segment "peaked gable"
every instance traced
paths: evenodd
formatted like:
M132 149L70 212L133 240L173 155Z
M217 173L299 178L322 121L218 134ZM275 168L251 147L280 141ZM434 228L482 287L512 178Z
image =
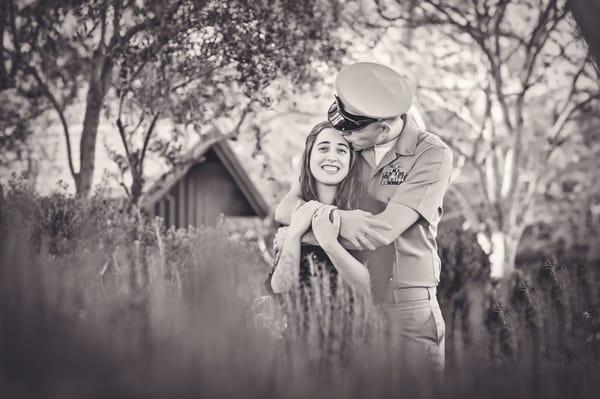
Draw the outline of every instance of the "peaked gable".
M225 140L220 140L216 142L212 141L201 143L192 148L182 163L177 165L158 179L147 191L143 196L141 200L142 207L148 211L152 211L157 203L162 199L180 182L189 174L196 165L201 165L209 156L213 159L213 154L237 186L245 199L251 207L255 215L264 218L270 213L270 209L266 201L250 178L242 164Z

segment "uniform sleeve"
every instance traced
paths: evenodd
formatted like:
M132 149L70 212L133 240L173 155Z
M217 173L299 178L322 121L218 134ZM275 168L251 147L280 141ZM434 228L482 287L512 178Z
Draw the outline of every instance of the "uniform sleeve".
M427 149L419 156L414 165L407 175L406 180L397 187L389 203L401 204L411 208L420 214L429 224L436 225L439 221L443 212L442 204L444 196L448 186L453 162L453 158L451 150L447 147L443 146L434 146Z

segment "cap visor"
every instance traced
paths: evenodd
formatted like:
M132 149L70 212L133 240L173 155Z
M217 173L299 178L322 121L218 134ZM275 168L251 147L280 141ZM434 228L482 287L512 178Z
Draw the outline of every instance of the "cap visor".
M334 102L330 107L328 111L328 120L336 130L347 132L355 131L360 129L366 126L375 121L376 120L370 119L365 119L361 121L353 121L347 118L341 113L337 102Z

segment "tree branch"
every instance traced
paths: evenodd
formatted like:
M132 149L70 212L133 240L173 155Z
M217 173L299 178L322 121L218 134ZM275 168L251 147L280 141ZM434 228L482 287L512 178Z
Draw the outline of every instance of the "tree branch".
M548 160L556 148L558 148L562 143L560 136L567 122L570 120L574 113L593 101L600 99L600 91L578 103L573 104L565 109L556 119L550 131L550 138L547 140L550 146L546 153L545 160Z
M21 60L21 52L20 39L17 31L16 22L16 18L14 0L8 0L9 7L10 29L13 37L14 47L14 52L12 55L12 62L10 74L12 81L15 77Z
M491 117L492 102L491 95L489 87L484 89L483 89L485 96L486 102L486 106L482 120L481 126L478 134L474 141L473 150L473 162L477 164L482 164L489 154L488 150L481 158L481 160L476 159L480 153L480 149L481 145L484 141L484 137L487 125L490 124L490 125L494 123ZM492 133L492 142L494 134ZM491 126L490 129L494 129Z
M140 156L140 165L143 164L143 163L149 142L157 121L160 115L160 112L157 112L154 116L147 130L144 141Z
M526 52L527 56L524 63L524 68L525 72L521 79L524 92L523 96L530 86L530 79L539 54L545 45L546 42L558 24L567 14L566 8L559 14L555 14L552 20L548 20L551 9L556 7L556 0L550 0L546 11L541 14L539 22L539 29L535 28L531 40L526 48ZM550 22L550 27L545 26Z
M184 80L173 85L173 86L170 91L173 92L177 91L177 90L190 84L197 80L198 80L208 75L216 70L222 66L212 66L206 68Z
M125 191L127 197L130 198L131 198L131 194L128 188L124 182L122 181L119 183L121 187L122 186ZM121 179L125 178L123 177L125 176L121 176Z
M75 170L73 163L69 129L62 107L56 98L51 92L48 86L43 80L37 70L33 67L27 64L23 63L24 69L32 75L50 102L57 113L61 122L66 142L68 163L70 171L73 177L77 179L78 174Z
M538 35L542 35L539 33L542 32L545 25L547 21L548 16L552 8L556 7L556 0L550 0L545 9L541 10L538 16L537 22L532 31L530 35L530 39L527 43L526 48L527 53L531 52L535 44L538 39Z
M233 137L237 136L242 125L244 121L247 116L251 111L252 104L256 101L258 101L253 99L249 101L249 102L245 107L242 112L242 114L235 127L227 136Z
M467 17L459 10L446 4L442 4L429 0L431 1L422 1L421 4L424 5L429 5L435 9L438 13L442 14L446 18L440 20L458 27L461 31L469 33L472 36L476 34ZM462 22L458 20L447 11L451 9L454 13L463 18Z
M100 12L101 14L100 24L101 30L99 41L98 45L97 50L103 50L105 47L105 41L107 26L107 8L108 6L106 0L102 3Z
M500 26L504 18L508 4L507 0L499 2L495 11L491 18L494 22L493 27L493 34L495 46L495 53L498 60L502 60L501 52L500 39L501 34L500 31Z
M473 208L467 197L464 193L464 191L459 189L455 184L450 184L448 187L448 191L454 195L460 205L466 220L474 230L478 231L481 223L479 218Z
M403 14L401 10L398 15L392 16L386 14L385 9L386 8L383 4L381 0L375 0L376 9L379 16L386 21L390 22L394 22L399 20L402 19Z
M454 24L470 35L489 61L490 74L492 75L497 99L501 109L504 123L508 131L512 131L513 125L510 119L508 107L505 95L503 91L504 89L503 79L501 71L501 60L495 58L495 56L486 44L481 31L476 31L474 27L469 25Z
M494 207L494 203L491 198L487 189L486 179L485 176L485 172L481 165L474 165L474 169L479 180L479 184L478 186L483 193L483 197L485 200L485 205L490 209Z
M135 166L134 165L134 161L130 151L127 139L126 134L125 128L122 122L120 117L118 117L116 122L121 139L126 153L127 158L131 167Z
M462 148L450 137L444 137L443 139L446 144L454 151L458 154L462 156L472 162L474 162L474 155L476 154L468 154L462 150Z
M503 214L502 210L503 204L501 192L502 181L502 177L500 173L500 165L501 157L505 157L501 147L493 144L492 150L490 154L486 159L489 163L487 172L492 174L491 179L489 175L487 181L490 186L489 190L493 190L493 202L497 215L496 219L499 221L499 225L502 226L503 220Z
M574 94L575 94L576 90L577 83L583 72L591 59L591 54L588 52L581 66L574 75L569 88L569 91L564 102L563 107L559 110L557 114L559 115L563 114L570 104Z
M457 108L437 94L437 91L427 90L422 90L421 93L425 97L434 103L439 107L451 113L460 119L464 123L472 129L476 131L479 130L480 126L470 114L465 112L466 108L467 107L463 107L464 109Z
M522 219L522 223L524 223L526 216L531 208L535 205L535 201L534 194L535 196L538 180L537 176L532 179L533 180L528 182L527 190L521 202L523 206L520 213L514 217ZM518 220L514 221L518 223Z

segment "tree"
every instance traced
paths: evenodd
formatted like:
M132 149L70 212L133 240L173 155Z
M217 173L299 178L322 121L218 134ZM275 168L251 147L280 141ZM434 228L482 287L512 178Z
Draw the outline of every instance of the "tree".
M225 5L215 3L215 7L192 24L194 32L172 41L156 51L152 51L151 43L143 42L126 56L118 67L116 124L125 150L125 156L112 154L123 172L131 172L132 182L129 194L134 203L139 200L144 182L143 169L144 160L148 151L161 153L172 161L179 153L173 139L189 134L185 128L190 126L201 135L201 140L217 141L237 136L251 113L258 108L267 107L271 102L271 96L283 96L287 93L272 90L271 83L285 78L295 85L300 85L319 77L313 62L323 58L328 63L335 63L343 54L341 43L333 36L335 16L332 11L324 8L326 2L308 2L299 3L274 2L231 2ZM209 128L222 116L234 121L231 130L215 137L207 137L216 130ZM153 135L158 118L170 120L174 125L171 134L161 137Z
M576 27L568 12L564 1L550 0L541 1L481 0L469 2L428 0L408 3L375 0L377 14L384 24L410 30L411 35L399 34L396 41L409 66L419 77L416 87L423 106L427 109L432 127L444 135L447 142L458 155L458 167L465 166L464 174L472 173L475 178L472 188L478 195L464 195L465 190L454 187L452 191L459 199L470 226L478 232L481 243L490 254L495 276L508 275L514 268L517 248L526 228L535 222L547 192L561 177L562 172L574 162L597 157L598 148L583 145L581 122L596 117L600 90L589 52L576 33Z
M13 0L3 0L7 12L1 18L0 68L1 90L17 87L29 87L37 89L57 114L62 124L67 148L69 167L79 194L86 195L90 191L95 163L94 157L98 127L107 96L117 86L116 71L126 64L134 75L156 64L154 60L164 57L163 65L169 65L168 56L179 49L179 58L184 45L192 52L212 43L219 50L207 58L193 57L196 62L187 65L194 70L205 67L207 72L226 66L237 72L237 79L257 78L243 81L243 86L249 90L257 90L269 80L281 73L300 77L317 55L328 57L337 53L327 29L333 24L336 1L301 1L281 0L273 2L240 0L227 2L196 0L147 1L121 0L82 0L74 1L56 0L18 4ZM79 145L79 170L75 169L71 148L70 126L65 115L66 110L76 99L81 88L86 90L83 123ZM180 77L187 77L185 70L179 70Z
M597 238L599 233L600 195L598 188L600 184L600 175L593 172L600 170L600 159L597 155L600 150L598 142L600 134L597 123L591 117L586 121L582 121L580 126L582 141L580 145L589 148L588 156L567 161L560 169L560 176L552 178L548 189L544 191L543 205L536 214L535 223L527 228L518 257L528 259L539 265L541 258L551 256L556 258L559 263L576 261L589 264L600 259Z

